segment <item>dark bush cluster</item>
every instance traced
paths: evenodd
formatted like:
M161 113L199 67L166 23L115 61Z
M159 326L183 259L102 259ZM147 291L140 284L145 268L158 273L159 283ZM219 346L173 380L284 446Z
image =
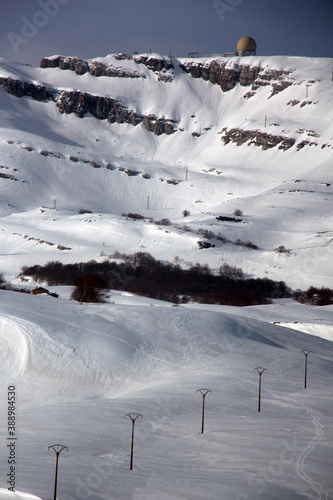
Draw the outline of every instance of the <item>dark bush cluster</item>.
M107 284L105 280L99 275L89 273L85 275L76 278L73 291L72 290L71 298L80 302L86 302L101 303L106 302L109 297L107 290Z
M224 263L221 267L220 265L219 271L220 275L228 276L235 279L244 278L244 274L242 269L237 267L231 266L226 263Z
M125 217L135 220L143 220L148 218L140 214L134 213L122 213L122 216Z
M59 262L50 262L43 266L24 267L21 274L31 276L38 282L46 282L49 286L60 285L76 285L78 279L90 274L102 277L109 289L123 290L139 295L176 303L192 301L202 303L223 304L239 306L268 303L273 298L290 296L290 291L284 282L275 282L266 278L262 279L244 279L240 269L229 266L221 266L219 275L214 275L208 267L197 264L186 270L182 269L178 264L163 263L153 258L149 253L139 252L125 257L123 262L119 263L107 261L100 263L94 261L65 265Z
M294 299L300 302L305 304L318 305L328 305L333 303L333 290L328 288L323 287L319 289L312 286L306 291L297 290L294 294Z
M92 214L93 212L91 210L85 209L81 209L77 212L80 214Z
M239 246L243 246L256 250L258 249L258 246L250 241L243 241L239 239L237 239L235 243L235 245Z

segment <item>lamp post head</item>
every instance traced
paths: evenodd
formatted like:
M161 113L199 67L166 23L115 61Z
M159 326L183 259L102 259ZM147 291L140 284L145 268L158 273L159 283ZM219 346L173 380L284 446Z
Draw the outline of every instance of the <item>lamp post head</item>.
M64 450L68 451L68 447L58 444L53 444L55 445L50 445L48 448L48 450L53 449L53 451L57 454L59 454Z
M140 414L136 413L127 413L129 414L125 414L125 418L127 417L131 419L133 423L134 422L140 417L141 418L142 418L144 417Z
M306 357L311 353L313 353L312 351L307 349L304 349L299 352L303 353Z
M200 393L204 396L205 396L209 393L212 393L212 391L208 389L205 388L199 389L195 392Z
M260 375L265 371L267 371L267 369L262 367L258 367L256 368L252 371L257 371L259 374Z

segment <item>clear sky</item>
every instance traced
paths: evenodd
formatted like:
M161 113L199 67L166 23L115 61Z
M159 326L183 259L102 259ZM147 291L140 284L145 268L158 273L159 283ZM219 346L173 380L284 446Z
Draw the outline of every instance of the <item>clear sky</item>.
M59 54L90 58L112 53L155 52L165 55L171 54L182 58L192 51L198 51L200 56L235 51L238 40L243 36L251 36L257 41L257 55L289 55L323 57L332 57L333 39L333 0L116 0L0 0L0 56L10 60L39 65L41 57Z

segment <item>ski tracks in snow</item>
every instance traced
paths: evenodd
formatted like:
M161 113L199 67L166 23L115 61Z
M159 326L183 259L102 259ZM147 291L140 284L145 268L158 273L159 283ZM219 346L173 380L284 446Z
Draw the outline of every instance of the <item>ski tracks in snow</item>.
M278 394L271 390L266 389L266 392L270 393L274 398L288 402L297 407L301 407L311 419L314 426L314 434L303 451L298 455L295 466L296 474L302 479L309 484L310 487L315 491L318 496L312 497L316 500L330 500L329 495L323 491L322 485L312 479L306 471L305 461L308 456L323 439L324 433L320 417L315 412L308 404L298 401L294 398L285 396Z
M314 448L322 441L323 437L323 427L319 416L315 414L315 413L310 406L304 403L299 403L306 411L312 420L315 428L315 434L312 438L303 452L299 456L296 463L296 470L297 474L313 488L318 494L318 500L329 500L328 494L323 491L322 485L315 481L306 473L305 468L305 461L307 457Z

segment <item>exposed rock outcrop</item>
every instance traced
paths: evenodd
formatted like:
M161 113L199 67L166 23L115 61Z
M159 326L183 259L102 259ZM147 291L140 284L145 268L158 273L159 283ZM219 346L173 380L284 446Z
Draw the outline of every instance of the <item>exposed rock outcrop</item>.
M145 74L134 70L110 65L94 59L86 60L75 57L67 57L59 55L61 56L46 57L41 60L40 65L41 68L59 68L62 70L69 70L74 72L79 75L82 75L88 72L92 75L97 77L101 76L125 78L145 78Z
M259 147L262 147L263 151L269 149L279 145L279 149L283 150L287 150L293 146L295 142L295 139L287 137L269 134L258 130L245 130L234 128L229 130L224 131L221 139L225 145L230 142L234 142L238 146L248 142L248 146L252 144Z
M128 123L135 126L142 122L146 129L157 135L165 134L169 135L175 132L174 125L176 122L170 119L160 118L152 114L146 115L137 114L135 110L129 109L124 106L116 100L110 97L93 95L86 92L73 90L69 91L52 89L39 85L8 78L0 77L0 84L7 93L20 97L27 96L39 101L53 101L60 113L64 113L68 114L75 113L78 117L83 118L88 112L97 118L102 120L106 120L111 123Z
M75 57L68 57L60 55L59 56L45 57L41 59L40 68L59 68L63 70L70 70L80 75L87 73L97 77L101 76L125 78L146 78L145 74L136 70L110 64L94 59L90 59L86 60ZM163 74L174 69L172 61L168 58L158 58L147 55L136 55L132 56L127 54L115 54L114 57L117 60L132 60L138 64L142 64L155 73L160 73L159 79L166 81L170 81L170 75Z
M53 100L57 92L57 91L53 89L47 88L41 85L38 85L23 81L13 79L5 77L0 77L0 84L4 89L8 93L17 97L21 97L26 96L30 97L35 100L44 102L48 101Z
M187 61L179 66L184 71L191 74L195 78L201 78L214 84L218 84L224 92L228 91L235 87L238 82L243 87L251 86L252 92L262 86L272 85L272 92L271 96L283 90L294 83L286 78L292 72L281 70L267 70L258 66L251 66L248 64L236 64L229 66L227 61L222 61L214 60L205 64L195 61ZM253 95L247 95L247 98L251 97Z

